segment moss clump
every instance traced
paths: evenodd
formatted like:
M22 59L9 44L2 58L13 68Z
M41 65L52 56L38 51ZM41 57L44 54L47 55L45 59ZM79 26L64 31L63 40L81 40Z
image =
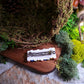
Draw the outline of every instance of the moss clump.
M77 66L76 62L71 59L72 52L73 46L73 44L69 37L70 36L66 33L68 32L66 32L62 30L61 30L58 35L55 35L55 41L57 45L58 43L58 46L62 48L61 56L60 57L58 61L58 65L56 65L56 67L58 70L59 74L63 79L64 80L70 80L75 77L77 76L77 67L75 66Z
M1 11L0 9L0 34L3 34L3 32L7 32L6 33L9 38L7 39L12 40L13 40L17 43L21 44L22 45L29 45L27 46L35 45L45 42L49 42L51 37L52 37L52 33L55 34L56 34L58 29L62 27L72 12L72 3L71 1L73 0L45 0L47 1L43 0L1 0L0 7ZM55 29L52 24L52 20L53 22L55 19L55 24L53 25L57 28ZM55 31L56 30L56 33Z
M71 56L73 47L73 43L71 41L68 34L67 33L67 32L61 30L58 35L55 36L55 41L57 45L58 43L58 46L62 48L61 56L65 55L64 56L64 57L69 58ZM66 57L66 55L67 55L67 56Z
M68 59L68 60L64 58L63 57L60 61L59 67L60 66L59 72L60 76L64 79L62 80L70 80L75 77L77 77L78 69L77 71L77 66L76 62L71 59Z
M77 40L72 40L73 44L74 44L73 53L71 57L72 59L78 63L81 63L84 59L84 44L81 44L81 42Z

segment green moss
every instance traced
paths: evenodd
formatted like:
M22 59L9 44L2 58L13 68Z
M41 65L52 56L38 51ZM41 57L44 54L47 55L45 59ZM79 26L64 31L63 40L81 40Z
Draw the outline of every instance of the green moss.
M61 55L59 59L58 60L58 65L56 65L56 67L58 70L59 74L62 78L64 80L71 80L73 78L78 76L77 65L75 61L71 59L72 52L73 46L73 44L70 38L69 39L69 35L66 33L68 32L66 32L62 30L61 30L58 35L55 35L55 41L57 45L58 43L58 46L62 48Z
M81 44L81 42L77 40L72 40L73 44L74 44L73 53L71 57L72 57L72 59L78 63L81 63L84 59L84 44Z
M61 30L58 35L55 35L55 41L57 45L58 43L58 46L62 48L61 56L65 55L66 54L67 54L67 58L69 58L71 56L73 47L73 44L70 39L68 34L67 33L67 32Z
M68 60L64 58L63 57L60 61L59 67L60 66L59 72L60 76L64 79L62 80L71 80L73 78L78 76L78 73L77 66L76 62L71 59L68 59Z

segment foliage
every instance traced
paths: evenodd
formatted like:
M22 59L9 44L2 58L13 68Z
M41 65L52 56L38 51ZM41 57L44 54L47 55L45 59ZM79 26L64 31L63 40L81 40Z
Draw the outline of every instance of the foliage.
M84 30L84 26L81 26L81 31L83 34Z
M68 32L66 32L62 30L61 30L58 35L55 35L55 41L58 46L62 48L62 51L61 56L65 55L63 56L69 58L71 56L73 47L73 44L70 39L68 34L66 33ZM65 56L66 53L67 56Z
M9 41L7 37L5 36L7 35L0 35L0 44L4 44L2 45L8 48L9 47L15 48L13 47L16 46L14 41L13 40ZM1 47L2 47L2 46L1 45Z
M84 59L84 43L83 45L80 41L76 40L72 40L72 41L74 45L73 52L72 56L71 56L73 60L74 60L78 63L81 63Z
M5 50L9 47L8 46L5 42L1 42L0 40L0 52ZM0 55L0 63L6 63L6 58Z
M70 38L73 39L79 39L77 40L81 39L79 37L78 24L79 19L78 18L76 13L72 13L72 14L68 20L67 24L63 26L62 30L66 31L69 35Z
M8 47L8 45L4 42L0 42L0 51L3 51L7 49Z
M2 63L6 64L6 62L7 58L3 56L0 55L0 63Z
M59 67L60 65L59 73L61 77L65 80L70 80L75 77L77 77L77 75L78 71L76 67L77 67L77 66L76 62L71 59L68 59L62 58L60 61Z
M15 44L13 41L8 41L5 37L1 38L0 36L0 52L5 50L9 47L10 47L14 48ZM6 58L0 55L0 63L6 63Z
M77 21L79 20L76 13L72 13L72 14L68 20L66 25L63 26L64 29L66 27L68 29L67 27L72 28L77 25Z

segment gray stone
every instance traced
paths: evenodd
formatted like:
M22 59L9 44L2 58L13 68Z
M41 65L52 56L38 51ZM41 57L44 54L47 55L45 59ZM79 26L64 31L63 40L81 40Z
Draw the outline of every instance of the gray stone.
M28 68L25 67L20 65L16 65L11 68L11 69L0 75L0 84L84 84L84 78L83 80L84 76L84 68L81 67L81 63L80 65L79 63L77 67L79 71L79 78L81 79L73 79L69 81L64 81L58 77L56 72L58 71L55 70L52 72L44 75L33 72L32 73L29 69L28 71ZM11 62L10 63L11 65Z
M1 74L9 69L14 66L15 62L14 62L10 60L9 60L5 63L7 64L0 63L0 74Z

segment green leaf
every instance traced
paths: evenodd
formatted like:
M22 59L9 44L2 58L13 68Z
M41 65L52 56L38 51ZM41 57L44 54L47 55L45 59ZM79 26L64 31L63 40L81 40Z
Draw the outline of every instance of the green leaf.
M3 51L7 49L8 47L8 45L4 42L0 42L0 51Z

